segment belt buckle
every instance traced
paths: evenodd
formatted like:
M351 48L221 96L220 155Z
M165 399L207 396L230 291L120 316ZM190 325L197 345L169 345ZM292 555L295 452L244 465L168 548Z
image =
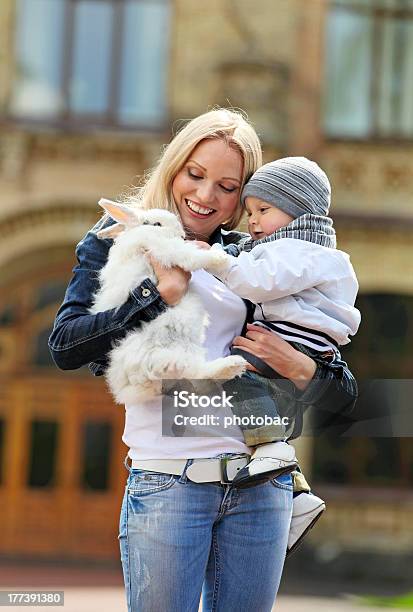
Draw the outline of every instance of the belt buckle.
M231 461L232 457L224 457L220 459L221 477L221 484L231 484L232 480L228 480L227 468L227 464Z
M231 484L233 480L234 479L229 479L228 475L227 468L228 463L234 460L238 460L244 458L249 458L249 455L245 454L241 454L239 455L220 458L221 478L221 484Z

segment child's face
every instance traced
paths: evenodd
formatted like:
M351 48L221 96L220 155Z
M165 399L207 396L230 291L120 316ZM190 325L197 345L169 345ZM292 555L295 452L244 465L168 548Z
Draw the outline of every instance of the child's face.
M246 210L248 217L248 228L252 238L255 240L269 236L277 230L289 224L294 218L283 211L264 201L255 197L250 196L245 199Z

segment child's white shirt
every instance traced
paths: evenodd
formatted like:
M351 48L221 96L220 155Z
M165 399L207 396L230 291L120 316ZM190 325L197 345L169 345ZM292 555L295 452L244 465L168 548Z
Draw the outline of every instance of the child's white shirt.
M214 273L234 293L257 304L254 320L284 322L328 334L338 345L344 345L350 342L349 336L356 333L360 323L360 313L354 306L358 290L358 282L348 254L342 251L322 246L314 243L292 238L283 238L270 242L258 244L250 252L244 251L237 257L227 256L225 269L218 274Z

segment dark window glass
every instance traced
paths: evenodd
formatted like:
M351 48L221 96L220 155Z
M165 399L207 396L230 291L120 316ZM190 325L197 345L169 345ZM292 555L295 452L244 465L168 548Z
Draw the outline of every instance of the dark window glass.
M84 427L83 440L84 444L83 449L82 487L86 489L99 490L104 490L108 488L112 428L110 423L100 422L87 422Z
M58 438L58 424L53 421L33 421L31 425L29 460L29 467L28 486L33 487L52 487L55 483L56 462Z
M358 380L360 396L357 402L354 415L357 420L355 431L357 437L349 437L329 439L325 436L318 438L314 445L314 479L318 482L367 486L411 487L413 483L413 446L411 442L412 423L411 400L412 395L413 363L411 344L413 333L413 296L383 294L359 295L356 304L363 316L359 331L350 344L343 349L342 353Z
M410 438L361 437L338 439L318 438L314 447L313 478L318 483L325 483L337 485L346 485L366 487L387 487L410 488L413 484L413 451Z
M13 325L17 319L15 306L12 304L7 304L0 313L0 327L7 327Z
M63 300L67 284L67 282L58 279L54 279L42 285L37 289L37 293L34 305L34 310L39 310L48 305L62 302Z
M5 423L3 419L0 419L0 485L4 484L3 483L3 474L4 450L5 428Z
M48 346L48 339L50 335L52 330L51 328L47 328L39 333L34 340L34 347L32 359L32 365L43 367L55 367Z
M358 296L356 304L362 315L362 319L359 331L350 344L343 349L343 355L349 362L356 376L361 379L372 379L413 378L413 364L411 346L411 339L413 335L413 296L408 296L377 293Z

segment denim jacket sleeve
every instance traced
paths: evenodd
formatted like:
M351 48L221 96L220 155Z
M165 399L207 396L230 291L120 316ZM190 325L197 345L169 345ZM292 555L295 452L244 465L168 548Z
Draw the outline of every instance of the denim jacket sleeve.
M124 337L128 331L138 326L144 321L150 321L166 310L167 306L151 281L147 279L131 293L128 299L121 307L92 315L88 312L92 302L92 297L98 287L98 271L104 266L112 241L107 239L99 239L96 234L99 229L110 224L103 217L86 235L76 247L77 264L74 268L72 278L67 288L64 300L57 313L52 332L49 339L49 346L54 362L60 369L67 370L76 369L87 364L94 375L102 375L107 364L106 356L115 341Z
M358 395L358 388L356 380L345 362L338 353L335 358L329 363L316 360L316 371L313 378L303 392L296 391L296 398L301 405L303 412L310 408L310 417L312 436L326 432L340 434L345 432L353 422L353 411Z

